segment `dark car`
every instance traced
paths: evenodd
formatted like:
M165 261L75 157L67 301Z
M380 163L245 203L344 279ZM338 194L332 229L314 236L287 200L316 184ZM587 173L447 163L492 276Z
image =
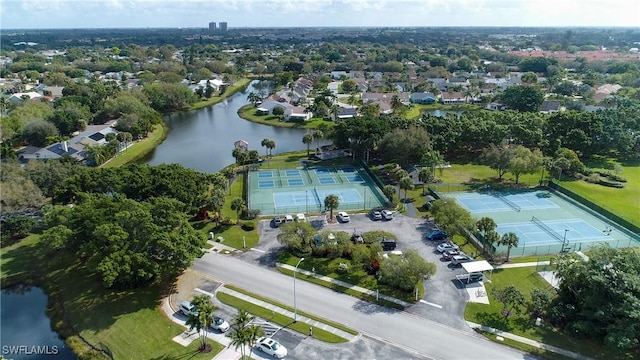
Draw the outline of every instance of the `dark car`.
M426 235L426 238L429 240L443 240L447 238L448 238L448 234L445 232L441 230L437 229L438 230L434 230Z
M442 258L447 261L451 261L453 256L458 255L462 254L461 253L458 249L449 249L451 250L447 250L442 253Z
M283 223L284 223L283 219L279 216L274 216L274 219L273 217L272 222L274 227L278 227Z
M361 244L365 242L364 241L361 231L354 231L354 232L351 237L351 240L354 244L359 243Z
M383 238L380 240L380 244L381 244L384 251L388 251L393 250L395 249L397 245L395 240L387 238Z

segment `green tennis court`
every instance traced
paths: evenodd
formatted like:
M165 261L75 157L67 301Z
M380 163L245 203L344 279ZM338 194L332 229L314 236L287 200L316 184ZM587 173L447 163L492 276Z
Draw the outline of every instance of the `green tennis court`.
M386 200L381 190L361 166L326 167L320 166L298 169L250 171L248 177L248 205L250 209L258 209L265 215L291 213L319 213L324 211L324 199L329 195L338 195L339 203L338 210L365 210L380 207L385 204Z

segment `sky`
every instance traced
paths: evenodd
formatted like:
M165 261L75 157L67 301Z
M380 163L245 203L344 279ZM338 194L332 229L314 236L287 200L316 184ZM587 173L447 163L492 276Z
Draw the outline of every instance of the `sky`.
M149 28L170 27L205 28L209 22L227 22L229 28L266 27L323 27L368 26L380 27L395 26L529 26L537 27L556 26L640 27L640 0L184 0L180 1L168 0L0 0L0 29L100 28Z

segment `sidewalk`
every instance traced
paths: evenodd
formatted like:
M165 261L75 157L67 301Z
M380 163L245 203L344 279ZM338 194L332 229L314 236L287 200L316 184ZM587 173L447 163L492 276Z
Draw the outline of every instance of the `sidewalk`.
M291 311L249 296L231 289L221 286L218 291L228 294L243 300L278 313L293 319L295 314ZM319 328L343 338L350 342L352 342L358 339L360 335L354 335L326 324L322 323L297 313L296 317L297 321ZM275 324L273 325L280 326Z
M546 344L520 336L506 332L493 328L475 323L467 321L467 323L472 329L477 329L497 335L506 338L538 348L562 355L569 358L581 360L595 360L589 357L553 346Z
M540 262L530 262L520 263L506 264L494 266L494 269L506 269L510 268L529 267L534 267L540 265L550 265L550 261L542 261Z
M325 276L319 275L303 269L298 269L297 272L305 275L314 277L323 281L341 286L348 289L357 291L361 293L367 294L374 297L378 296L381 299L401 305L407 307L412 306L413 304L382 294L376 295L375 291L364 288ZM296 271L295 267L285 264L280 263L276 263L276 267L281 267L291 271Z

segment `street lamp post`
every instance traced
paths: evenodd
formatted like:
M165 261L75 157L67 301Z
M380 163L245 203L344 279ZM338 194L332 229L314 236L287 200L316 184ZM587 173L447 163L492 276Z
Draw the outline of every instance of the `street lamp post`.
M296 323L297 321L297 314L296 295L296 274L298 270L298 267L300 264L304 259L305 258L300 258L295 268L294 274L293 277L293 285L294 305L294 321L292 322Z

